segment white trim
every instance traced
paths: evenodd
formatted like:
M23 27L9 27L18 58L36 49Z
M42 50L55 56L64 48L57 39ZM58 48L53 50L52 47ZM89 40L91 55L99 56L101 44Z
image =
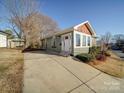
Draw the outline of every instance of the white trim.
M84 22L79 24L75 26L74 25L74 29L76 29L80 26L84 25L85 24L90 22L86 21Z
M81 41L82 37L81 34L77 33L75 35L75 46L78 47L82 46L81 45ZM76 41L77 36L76 35L79 35L80 36L79 40L80 38L80 44L77 46L77 39Z
M68 34L61 35L61 49L62 51L71 53L72 49L72 33L66 33ZM66 44L65 41L66 41L65 37L68 36L68 37L67 41L68 39L68 44ZM68 48L67 46L68 45Z
M87 38L87 46L90 47L92 46L92 37L90 36L85 37ZM88 46L88 37L90 37L90 46Z
M87 40L86 42L87 37L88 36L84 35L83 34L81 40L82 38L82 45L83 47L88 45L86 45L87 43L86 44ZM85 45L83 45L84 41L83 43L84 36L85 36Z
M75 31L74 32L74 37L73 35L74 39L73 38L74 42L74 48L78 48L91 47L92 45L92 36L81 32ZM81 37L80 40L81 38L80 42L80 46L76 46L76 34L80 34L81 36ZM86 46L83 46L83 43L82 45L83 41L82 42L83 35L86 36ZM90 38L90 46L88 46L88 41L87 40L89 36Z
M96 35L96 33L94 29L91 25L89 21L88 22L88 23L91 29L94 34L95 37Z
M77 28L85 24L88 24L90 27L92 32L90 32L94 34L94 36L96 36L96 32L95 31L91 25L89 21L86 21L82 23L75 26L74 27L75 30L77 30Z

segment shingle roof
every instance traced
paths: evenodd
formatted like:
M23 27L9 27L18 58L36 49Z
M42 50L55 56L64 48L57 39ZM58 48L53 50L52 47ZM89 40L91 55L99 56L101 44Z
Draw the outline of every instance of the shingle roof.
M73 31L74 29L75 28L71 27L64 30L60 31L59 31L51 35L47 36L45 38L41 38L44 39L49 38L50 37L59 35L67 33Z
M94 36L96 36L95 30L93 28L89 22L90 21L86 21L80 24L76 25L75 25L71 27L61 31L59 31L51 35L47 36L44 38L43 39L51 37L57 35L55 36L63 34L76 30L76 29L78 26L86 24L90 29L91 33L93 33Z
M5 32L1 30L0 29L0 34L4 35L8 35L10 34Z

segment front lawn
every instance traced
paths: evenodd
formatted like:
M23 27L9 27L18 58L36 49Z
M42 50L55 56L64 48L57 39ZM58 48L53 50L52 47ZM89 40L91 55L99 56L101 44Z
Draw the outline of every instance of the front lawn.
M106 61L101 61L95 60L94 62L90 62L87 64L89 64L97 69L98 69L103 72L116 77L123 78L124 76L124 61L120 61L122 60L114 54L115 53L109 52L111 53L111 57L107 57Z
M23 79L23 65L24 61L23 59L23 55L20 50L6 49L0 49L0 93L22 93Z

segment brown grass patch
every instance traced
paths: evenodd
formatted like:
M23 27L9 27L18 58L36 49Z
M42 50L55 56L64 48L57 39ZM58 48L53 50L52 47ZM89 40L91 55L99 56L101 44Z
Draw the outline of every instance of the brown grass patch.
M123 78L124 76L124 61L121 61L119 57L118 57L114 54L111 52L111 57L107 57L107 60L105 61L99 61L97 60L93 62L90 62L89 64L99 70L103 72L116 77Z
M0 93L22 93L23 79L23 63L24 63L23 59L23 55L20 50L6 49L0 49Z

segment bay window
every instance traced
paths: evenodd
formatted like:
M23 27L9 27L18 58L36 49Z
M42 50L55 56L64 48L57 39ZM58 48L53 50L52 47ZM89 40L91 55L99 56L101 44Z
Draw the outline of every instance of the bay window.
M89 35L84 33L76 32L74 36L75 36L75 40L74 38L75 43L74 43L76 48L78 48L91 47L92 45L92 37Z

